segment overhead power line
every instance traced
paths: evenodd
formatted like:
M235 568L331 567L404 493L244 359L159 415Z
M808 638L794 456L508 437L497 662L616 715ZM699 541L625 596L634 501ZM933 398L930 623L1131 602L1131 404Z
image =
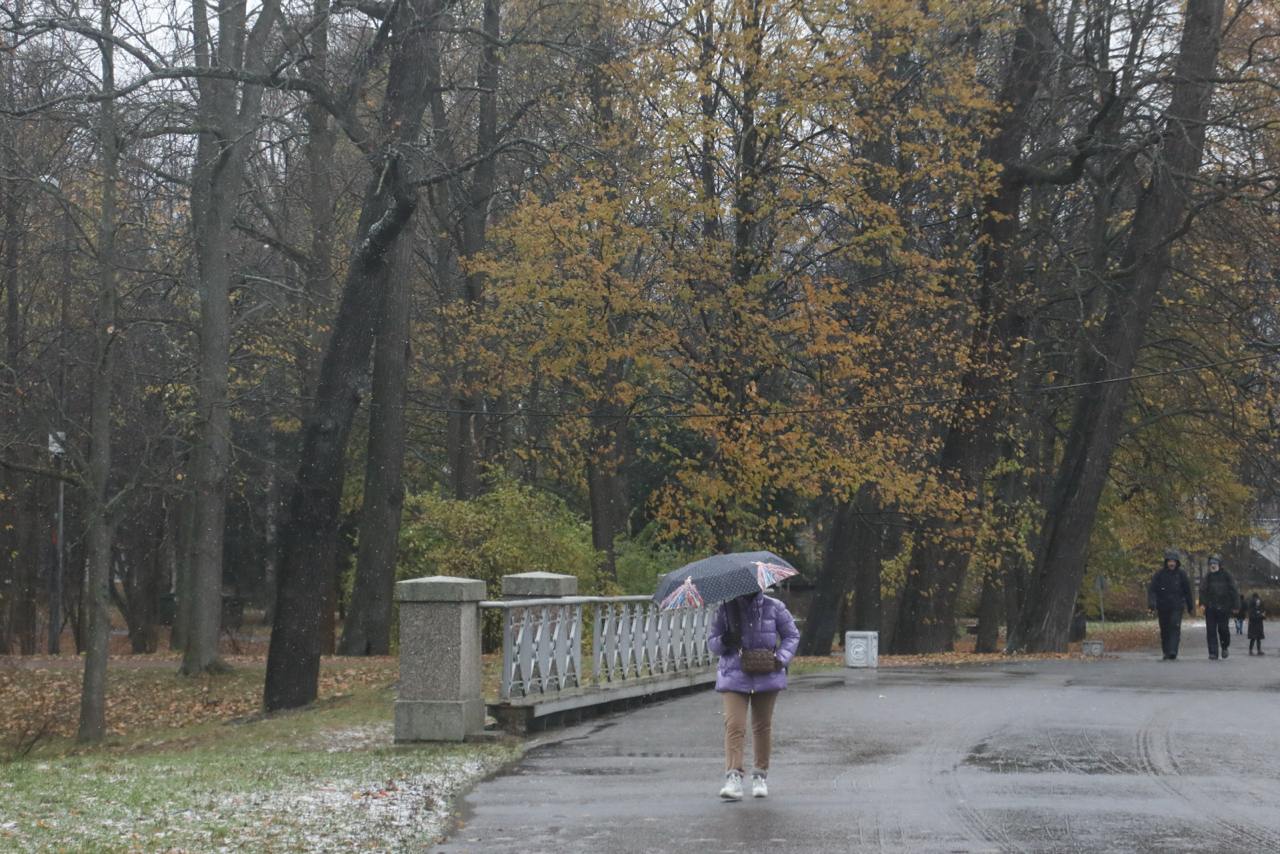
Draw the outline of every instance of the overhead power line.
M822 414L858 410L904 409L987 401L1004 397L1027 398L1088 388L1183 374L1196 373L1217 368L1259 361L1273 354L1269 352L1242 357L1103 379L1036 386L1026 389L974 395L964 395L793 408L746 409L729 412L697 412L663 411L630 412L614 414L561 410L512 409L508 410L469 409L417 403L406 404L408 408L448 415L479 415L498 418L518 417L548 419L621 420L711 420Z

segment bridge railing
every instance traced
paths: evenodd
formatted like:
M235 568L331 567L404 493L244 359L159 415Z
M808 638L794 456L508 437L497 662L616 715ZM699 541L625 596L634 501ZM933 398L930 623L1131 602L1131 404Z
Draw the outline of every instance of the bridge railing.
M715 680L714 659L706 643L712 612L704 607L662 611L646 596L576 596L576 577L536 572L504 576L502 600L487 600L484 581L442 576L409 579L395 585L400 617L400 675L395 712L396 741L461 740L478 735L485 727L486 710L480 630L485 611L502 613L502 667L498 703L487 703L487 711L509 729L520 731L560 718L571 719L590 707L607 707L701 686Z
M572 596L537 599L482 601L479 607L503 612L503 658L499 697L503 702L535 697L545 699L560 693L590 687L602 690L666 676L680 676L710 667L714 660L706 644L711 612L705 608L662 610L647 596ZM583 672L584 624L591 626L590 676Z

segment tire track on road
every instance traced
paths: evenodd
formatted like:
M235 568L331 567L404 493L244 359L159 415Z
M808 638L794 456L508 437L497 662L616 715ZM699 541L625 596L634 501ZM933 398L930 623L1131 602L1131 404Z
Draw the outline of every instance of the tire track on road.
M1214 810L1199 810L1203 805L1202 799L1187 793L1177 781L1182 772L1173 750L1173 719L1169 711L1161 710L1150 716L1139 729L1136 738L1136 754L1140 771L1169 793L1197 809L1197 813L1229 835L1226 840L1216 840L1221 844L1273 851L1280 851L1280 833L1247 819L1233 819L1223 816L1219 810L1230 806L1220 800L1214 804Z
M929 784L941 786L950 810L958 819L959 826L977 839L967 839L995 846L994 850L1004 852L1028 852L1027 848L1009 833L1007 827L992 820L981 809L971 806L960 781L960 770L964 765L964 757L949 765L942 757L945 747L959 745L971 745L983 742L990 743L1009 730L1005 724L989 730L980 730L975 727L962 728L954 721L951 726L935 732L930 744L928 758Z

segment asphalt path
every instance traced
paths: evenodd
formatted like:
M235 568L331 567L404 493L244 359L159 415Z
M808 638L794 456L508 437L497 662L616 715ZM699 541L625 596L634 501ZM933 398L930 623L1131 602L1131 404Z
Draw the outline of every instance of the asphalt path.
M477 787L465 800L462 821L439 852L772 852L1280 852L1280 654L1250 658L1240 637L1227 661L1208 662L1202 635L1185 632L1180 660L1163 663L1157 654L1131 654L1097 660L1019 661L983 666L821 672L796 678L778 703L769 798L731 803L717 798L722 775L722 720L718 695L705 691L549 734L514 767Z

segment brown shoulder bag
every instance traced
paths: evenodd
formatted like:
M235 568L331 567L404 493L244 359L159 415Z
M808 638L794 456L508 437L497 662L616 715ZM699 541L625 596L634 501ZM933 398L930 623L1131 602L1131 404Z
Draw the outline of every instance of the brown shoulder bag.
M765 648L747 649L743 648L740 654L740 667L744 673L758 675L772 673L779 669L780 665L775 656L775 649ZM734 630L742 637L741 625L742 627L741 610L739 604L734 602L729 610L735 619L731 621L738 623Z

